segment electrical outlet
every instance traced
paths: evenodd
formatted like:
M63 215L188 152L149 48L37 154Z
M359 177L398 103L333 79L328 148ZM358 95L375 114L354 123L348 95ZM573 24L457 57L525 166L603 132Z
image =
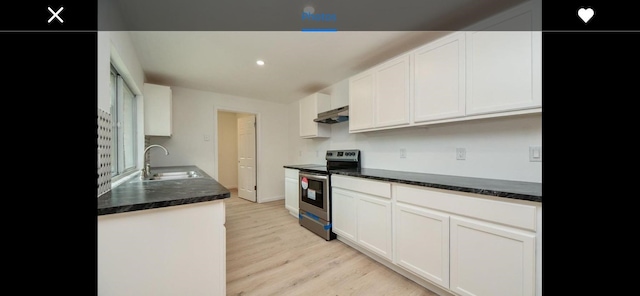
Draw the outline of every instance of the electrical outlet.
M465 160L466 158L466 149L464 148L456 148L456 159L459 160Z
M541 162L542 160L542 147L540 146L530 146L529 149L529 158L530 162Z
M405 148L401 148L400 151L400 158L406 158L406 150Z

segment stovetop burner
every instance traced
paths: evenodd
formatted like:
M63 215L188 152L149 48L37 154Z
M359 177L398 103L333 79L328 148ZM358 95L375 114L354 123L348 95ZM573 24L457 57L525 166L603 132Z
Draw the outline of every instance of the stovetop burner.
M311 165L299 168L300 171L307 172L322 174L328 175L332 170L342 170L346 169L353 170L360 170L360 150L327 150L325 158L327 161L326 165L316 165L318 166Z
M325 166L317 166L315 167L312 166L308 167L300 168L299 171L303 172L307 172L324 174L328 174L329 172L327 167Z

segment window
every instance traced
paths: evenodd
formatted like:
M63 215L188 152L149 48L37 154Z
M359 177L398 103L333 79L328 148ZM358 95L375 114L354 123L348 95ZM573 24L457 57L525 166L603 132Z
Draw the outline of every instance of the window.
M136 98L135 96L115 67L111 66L110 84L111 88L112 135L111 172L112 178L129 172L135 170L137 161L136 140L137 121L136 118Z

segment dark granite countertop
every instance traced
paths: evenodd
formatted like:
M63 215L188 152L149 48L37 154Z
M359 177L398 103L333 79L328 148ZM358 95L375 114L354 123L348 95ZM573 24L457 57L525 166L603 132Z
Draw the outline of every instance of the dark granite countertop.
M332 170L331 173L335 174L372 179L420 186L486 195L500 197L532 201L542 203L542 183L479 178L432 174L374 169L362 168L358 170Z
M167 167L151 167L151 174L165 172L188 171L196 171L203 177L174 180L152 181L142 182L136 177L114 188L110 191L98 197L97 206L97 215L104 215L173 206L187 204L210 201L221 199L230 198L230 191L196 166L169 166Z

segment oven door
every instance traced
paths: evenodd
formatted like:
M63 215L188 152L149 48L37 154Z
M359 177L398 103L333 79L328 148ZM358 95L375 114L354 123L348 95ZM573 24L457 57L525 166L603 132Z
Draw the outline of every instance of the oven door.
M300 184L299 193L299 208L305 211L313 214L326 221L330 221L329 216L330 201L329 196L329 184L328 175L324 175L308 173L299 173Z

